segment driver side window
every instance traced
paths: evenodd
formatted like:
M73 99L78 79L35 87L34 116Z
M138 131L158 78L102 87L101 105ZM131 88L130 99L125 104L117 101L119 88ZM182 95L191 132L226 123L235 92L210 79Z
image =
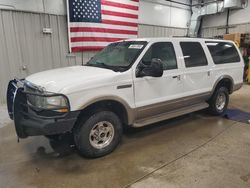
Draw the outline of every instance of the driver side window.
M150 65L152 59L155 58L159 59L162 61L163 65L163 70L166 70L177 69L177 62L175 53L173 45L171 42L157 42L159 43L154 43L148 50L142 59L142 63L146 65Z

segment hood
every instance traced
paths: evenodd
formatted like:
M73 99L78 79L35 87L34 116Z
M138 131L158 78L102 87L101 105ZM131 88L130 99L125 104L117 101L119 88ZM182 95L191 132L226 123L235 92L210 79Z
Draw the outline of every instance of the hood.
M27 77L26 80L30 82L35 85L45 88L46 91L51 92L57 93L68 90L73 87L78 85L82 85L84 83L91 83L95 80L101 80L105 78L111 78L117 74L120 74L118 73L108 69L94 67L84 66L71 66L73 67L68 67L56 69L54 69L37 73Z

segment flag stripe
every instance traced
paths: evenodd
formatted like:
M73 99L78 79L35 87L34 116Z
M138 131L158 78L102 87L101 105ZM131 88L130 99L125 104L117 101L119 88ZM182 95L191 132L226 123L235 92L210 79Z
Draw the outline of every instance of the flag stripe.
M101 23L115 25L125 26L134 27L138 28L138 24L136 23L121 21L106 20L105 19L101 21L103 22Z
M99 28L83 27L73 27L75 28L70 28L70 31L73 32L92 32L111 33L124 34L128 34L137 35L138 32L136 31L121 30L113 29Z
M102 15L102 19L105 20L120 21L129 22L134 23L138 23L138 19L134 19L122 17L119 17L107 15Z
M100 12L105 15L117 16L118 17L123 17L135 19L138 19L138 15L126 13L117 12L113 11L103 10Z
M139 3L134 1L128 0L121 0L123 1L119 0L107 0L109 1L117 3L121 3L134 6L139 6Z
M138 11L139 9L139 7L137 6L125 4L121 3L113 2L105 0L102 0L101 3L102 5L106 5L120 8L131 9L129 10L134 10Z
M71 42L86 42L90 41L95 42L93 41L104 42L113 42L118 41L123 39L125 38L115 38L99 37L72 37L71 40Z
M82 22L80 23L70 23L70 27L74 28L75 27L86 27L101 28L114 29L118 29L134 31L138 31L138 27L134 27L121 25L103 24L105 23L94 23Z
M76 52L87 51L97 51L101 50L106 46L81 46L77 47L73 47L71 48L72 50L72 52Z
M116 12L126 13L127 14L138 15L138 11L137 10L133 10L122 8L109 6L105 5L101 5L102 10Z
M113 34L107 33L103 33L87 32L72 32L71 34L71 38L74 37L98 37L113 38L122 38L120 39L124 38L122 39L127 38L134 38L138 36L136 35L121 34L117 34L111 33Z
M72 43L72 47L87 46L106 46L110 44L112 42L98 42L94 41L92 42L76 42Z

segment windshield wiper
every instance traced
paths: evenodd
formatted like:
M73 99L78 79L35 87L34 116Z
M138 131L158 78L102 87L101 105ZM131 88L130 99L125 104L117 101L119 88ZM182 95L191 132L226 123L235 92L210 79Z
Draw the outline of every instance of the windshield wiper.
M109 65L108 65L102 62L95 62L95 64L91 64L89 65L96 66L105 68L109 68L114 67Z
M108 65L102 62L96 62L93 64L87 63L86 66L90 66L104 68L112 70L116 72L124 71L127 67L128 66L116 66Z
M94 64L90 63L92 64L88 63L87 62L86 66L90 66L102 68L110 69L114 71L116 70L112 69L115 67L113 66L111 66L106 64L102 62L95 62Z

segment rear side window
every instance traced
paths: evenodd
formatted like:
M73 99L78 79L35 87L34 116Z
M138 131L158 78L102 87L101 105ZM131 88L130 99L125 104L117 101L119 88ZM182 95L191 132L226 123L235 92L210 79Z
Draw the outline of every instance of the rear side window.
M184 58L186 67L191 67L204 66L208 65L207 59L203 49L200 43L198 42L182 42L180 43Z
M207 41L206 44L212 56L214 63L217 64L233 63L240 62L240 57L238 53L238 52L233 44L228 42L211 42Z

